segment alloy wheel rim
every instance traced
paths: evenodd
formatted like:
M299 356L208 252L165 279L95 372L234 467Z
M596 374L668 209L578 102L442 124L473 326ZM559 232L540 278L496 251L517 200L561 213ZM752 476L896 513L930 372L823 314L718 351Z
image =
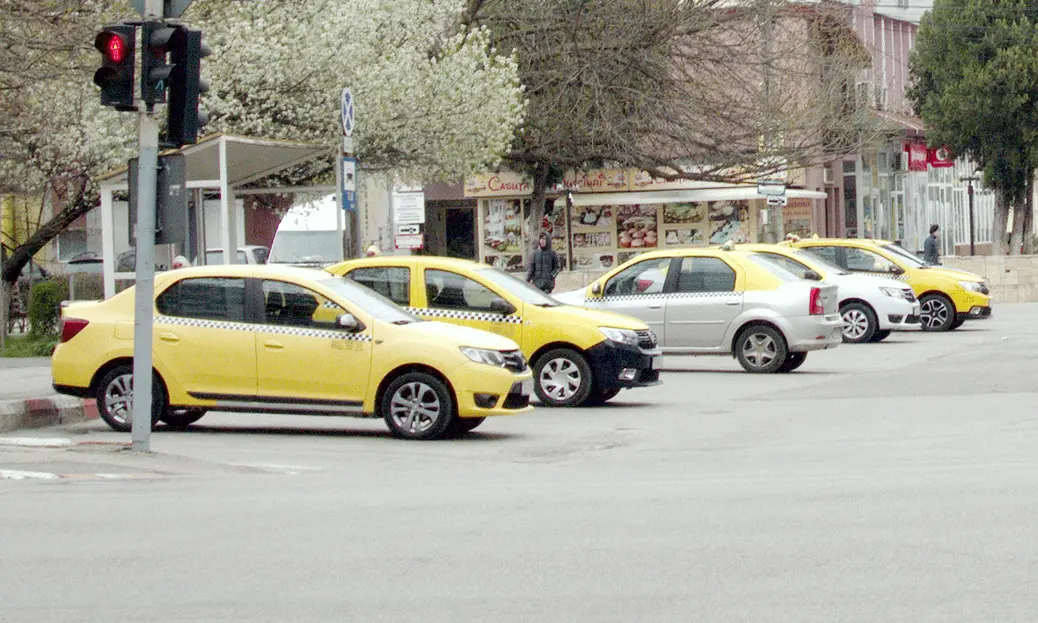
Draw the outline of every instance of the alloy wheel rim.
M133 374L125 374L117 377L110 382L105 390L104 401L107 412L113 420L121 424L125 424L129 422L132 416L133 404Z
M845 336L851 339L859 339L863 337L868 329L869 322L865 313L858 309L851 309L843 314L844 327L843 331Z
M947 307L944 303L938 300L932 299L923 303L921 307L921 317L928 327L933 328L941 326L947 322L949 315Z
M393 420L400 429L409 433L423 433L427 431L438 422L442 414L442 407L439 396L431 386L421 382L411 382L400 387L394 394L391 400L390 410Z
M542 369L539 378L541 388L545 394L555 400L563 401L567 400L576 394L580 387L582 379L579 367L572 360L565 358L558 358L549 361Z
M771 336L761 333L755 333L750 335L744 340L742 350L744 359L750 363L753 368L762 368L774 361L777 356L777 346L775 341Z

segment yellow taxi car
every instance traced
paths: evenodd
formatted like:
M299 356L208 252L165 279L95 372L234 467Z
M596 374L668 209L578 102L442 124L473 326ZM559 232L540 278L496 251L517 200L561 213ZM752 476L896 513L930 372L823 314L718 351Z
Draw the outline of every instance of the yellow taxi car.
M428 439L471 431L489 416L517 414L531 410L532 373L517 344L505 337L443 323L422 321L368 289L318 270L277 266L233 265L184 268L159 274L155 279L152 418L173 427L187 427L209 410L382 417L394 435L409 439ZM133 287L105 301L71 303L63 309L61 342L52 356L53 384L58 392L97 399L100 416L116 431L129 431L132 425L134 296Z
M621 389L659 384L662 356L654 335L645 323L626 316L563 305L550 296L514 276L486 265L466 260L426 256L390 256L351 260L326 268L329 272L367 286L417 315L489 331L510 338L519 344L534 368L534 390L544 405L568 407L588 403L602 403L616 396Z
M865 239L833 239L809 238L781 243L808 251L827 261L853 273L877 275L905 282L912 288L921 305L921 327L924 331L941 332L957 329L968 319L981 319L991 317L992 302L988 287L982 278L974 274L927 264L900 246L889 241Z

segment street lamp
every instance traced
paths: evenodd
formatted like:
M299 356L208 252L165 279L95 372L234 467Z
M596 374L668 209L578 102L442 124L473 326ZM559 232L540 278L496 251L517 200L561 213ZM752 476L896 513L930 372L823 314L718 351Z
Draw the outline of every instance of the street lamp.
M971 257L975 255L974 211L974 189L973 182L977 182L981 181L981 170L976 170L971 176L960 176L959 181L968 183L967 190L969 214L969 227L970 253Z

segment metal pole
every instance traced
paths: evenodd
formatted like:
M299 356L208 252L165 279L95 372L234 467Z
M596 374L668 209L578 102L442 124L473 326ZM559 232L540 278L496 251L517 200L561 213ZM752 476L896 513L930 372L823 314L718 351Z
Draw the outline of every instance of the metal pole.
M133 397L143 397L132 401L132 415L131 450L135 452L150 452L152 387L152 341L153 331L156 195L159 137L159 123L153 112L142 102L140 111L136 244L134 337L133 360ZM162 18L163 13L163 0L145 0L144 19Z
M973 181L969 180L967 189L969 209L969 224L970 246L970 255L975 256L975 244L974 221L974 192Z

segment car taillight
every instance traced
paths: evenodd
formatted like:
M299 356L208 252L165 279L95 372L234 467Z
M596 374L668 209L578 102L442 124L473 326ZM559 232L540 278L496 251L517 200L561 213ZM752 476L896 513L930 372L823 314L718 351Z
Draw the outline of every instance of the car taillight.
M89 324L87 320L72 318L62 319L61 334L61 342L64 343L69 341L73 338Z
M821 292L821 288L813 287L810 292L809 307L809 315L823 315L825 314L822 301Z

